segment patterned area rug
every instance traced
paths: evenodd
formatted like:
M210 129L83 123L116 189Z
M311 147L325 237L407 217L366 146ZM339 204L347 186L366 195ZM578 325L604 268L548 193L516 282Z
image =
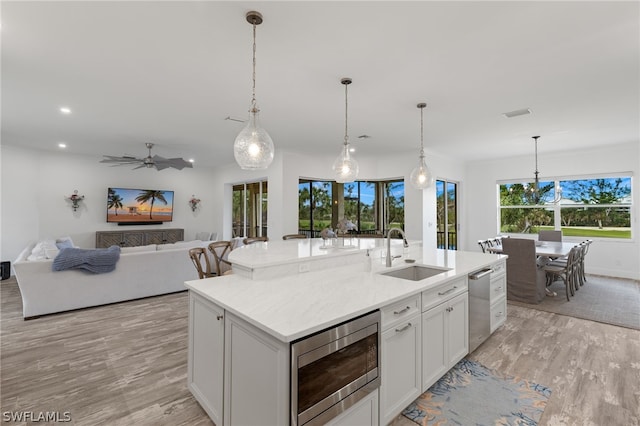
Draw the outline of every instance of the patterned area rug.
M550 388L515 377L504 376L473 361L463 359L427 391L402 412L405 417L420 425L526 425L531 426L537 424L545 408L551 392Z
M573 317L640 330L640 282L632 280L592 275L587 275L587 281L575 294L570 301L566 301L564 284L560 281L553 284L550 289L557 293L557 297L545 297L540 304L529 304L508 300L508 303L516 305Z

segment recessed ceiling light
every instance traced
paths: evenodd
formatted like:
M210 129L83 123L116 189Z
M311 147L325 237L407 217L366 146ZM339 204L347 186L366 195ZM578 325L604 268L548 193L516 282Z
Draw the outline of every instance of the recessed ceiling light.
M357 150L356 149L355 147L350 147L349 152L353 153Z
M192 158L191 158L187 160L189 161L187 162L193 163L196 161Z
M523 115L527 115L532 113L531 109L530 108L526 108L524 109L523 109L502 113L503 116L507 118L511 118Z
M58 147L63 149L67 147L66 143L64 143L60 142L62 143L58 143Z
M62 114L71 114L71 109L67 107L60 107L59 110Z

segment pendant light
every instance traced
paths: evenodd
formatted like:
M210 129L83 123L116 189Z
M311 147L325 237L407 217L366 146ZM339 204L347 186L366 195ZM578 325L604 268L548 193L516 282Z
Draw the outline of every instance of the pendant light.
M535 144L535 162L534 181L533 186L529 189L532 194L534 203L538 204L544 201L543 196L541 192L539 176L538 165L538 149L537 151L538 138L541 136L533 136ZM551 202L555 204L561 201L562 195L562 190L559 185L555 187L555 191L554 198Z
M417 189L424 189L430 187L433 181L432 175L425 161L423 142L423 111L426 106L426 103L420 103L416 105L420 110L421 121L420 134L420 146L419 163L417 167L412 170L410 177L410 181L413 187Z
M336 182L340 183L351 182L355 181L358 175L359 167L357 162L350 153L350 148L348 140L348 85L352 83L351 78L344 78L340 81L345 87L345 133L343 146L340 154L333 164L333 170Z
M256 85L256 26L261 24L263 20L262 16L259 12L251 11L246 14L246 19L253 27L253 72L252 77L253 81L251 107L249 111L249 118L247 126L239 133L234 142L234 156L238 164L242 169L249 170L256 170L265 169L272 163L274 156L274 145L271 138L264 128L259 125L259 110L256 103L255 89Z

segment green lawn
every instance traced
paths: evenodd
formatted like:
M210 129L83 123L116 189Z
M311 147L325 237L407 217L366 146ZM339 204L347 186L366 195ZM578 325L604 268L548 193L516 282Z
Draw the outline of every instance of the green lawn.
M631 229L613 229L581 228L565 227L561 227L563 236L574 237L589 237L608 238L612 238L631 239Z
M631 230L624 228L608 228L600 229L593 227L561 227L563 236L570 237L584 237L607 238L631 239ZM539 227L532 227L531 231L532 235L536 233L540 230L553 230L555 227L547 226L541 226Z

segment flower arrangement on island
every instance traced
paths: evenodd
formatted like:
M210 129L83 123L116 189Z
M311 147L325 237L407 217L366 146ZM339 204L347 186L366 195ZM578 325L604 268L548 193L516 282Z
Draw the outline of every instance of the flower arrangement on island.
M192 195L191 199L189 200L189 204L192 210L193 211L195 212L199 205L201 201L200 199L195 197L195 195Z
M347 218L342 218L338 223L336 229L337 230L339 235L344 235L348 233L348 231L356 229L356 225Z

